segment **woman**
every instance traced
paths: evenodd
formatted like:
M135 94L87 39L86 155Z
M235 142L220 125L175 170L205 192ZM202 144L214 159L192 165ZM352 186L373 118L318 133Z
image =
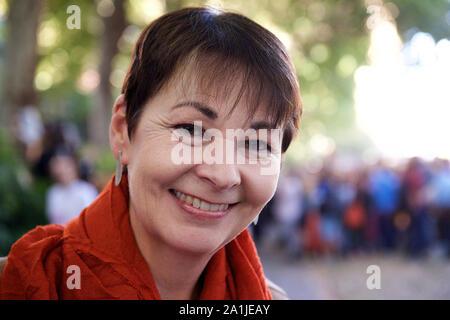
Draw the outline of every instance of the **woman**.
M116 175L95 201L64 228L57 225L38 227L25 235L13 245L1 279L0 298L58 299L271 299L272 295L267 285L259 258L247 228L274 194L284 153L297 132L301 110L300 94L294 69L282 44L273 34L241 15L203 8L186 8L162 16L143 30L136 44L129 70L124 82L122 93L115 102L110 128L110 146L119 164ZM234 150L234 141L242 136L227 136L228 130L251 129L257 130L257 139L237 142L239 151L244 151L244 159L257 159L253 163L229 161L228 155ZM211 156L221 155L224 144L227 161L186 161L186 153L180 161L179 150L196 151L214 146ZM279 130L280 136L259 133L266 129ZM268 173L261 170L268 163L275 169ZM213 133L210 140L203 132Z

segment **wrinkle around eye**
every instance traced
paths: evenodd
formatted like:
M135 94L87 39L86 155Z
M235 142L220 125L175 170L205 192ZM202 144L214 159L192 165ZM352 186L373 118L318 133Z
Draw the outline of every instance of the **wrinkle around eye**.
M138 129L135 132L143 136L145 140L152 139L157 139L162 138L167 135L166 124L165 122L152 119L151 121L143 121L138 125Z

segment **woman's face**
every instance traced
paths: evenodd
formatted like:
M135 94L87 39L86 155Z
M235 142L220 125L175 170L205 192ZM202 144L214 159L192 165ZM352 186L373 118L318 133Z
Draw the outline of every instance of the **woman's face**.
M231 164L226 160L226 153L232 150L223 141L223 162L210 164L204 163L178 164L174 159L174 149L182 143L191 151L193 146L185 142L180 142L173 139L174 130L178 128L190 129L195 121L202 121L203 130L217 128L225 139L227 129L248 129L252 123L268 120L264 113L256 113L249 124L245 127L246 111L243 98L229 118L225 118L234 100L231 96L228 101L218 101L193 91L183 91L179 85L170 85L149 100L141 115L131 141L124 150L128 172L130 199L130 213L151 238L160 243L185 252L205 254L214 252L233 239L251 223L274 194L278 179L281 161L280 154L275 152L266 156L277 169L271 174L261 174L262 163L252 164L237 164L235 159ZM201 110L192 105L182 105L187 101L202 102L211 111ZM207 144L200 141L204 151ZM270 137L261 141L270 143ZM197 198L205 203L192 199ZM228 204L228 210L223 208Z

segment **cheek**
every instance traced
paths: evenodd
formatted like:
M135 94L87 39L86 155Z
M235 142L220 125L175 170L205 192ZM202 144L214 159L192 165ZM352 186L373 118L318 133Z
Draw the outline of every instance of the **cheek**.
M129 180L139 187L135 191L141 194L140 199L148 199L145 201L163 196L163 192L167 191L176 181L192 168L192 165L180 164L176 164L172 159L172 149L177 142L170 141L170 137L162 136L158 139L155 138L146 140L141 143L136 143L132 145L129 159L128 170Z
M173 164L170 158L170 149L161 144L156 143L147 145L136 147L131 157L128 172L130 199L131 204L139 218L140 222L147 226L157 225L157 221L164 221L164 216L162 213L166 212L167 200L169 195L168 190L190 168L180 165Z
M248 186L246 191L247 199L248 203L255 207L262 209L267 202L272 198L275 192L277 185L279 174L269 175L261 175L259 170L252 170L251 174L249 173L246 177Z

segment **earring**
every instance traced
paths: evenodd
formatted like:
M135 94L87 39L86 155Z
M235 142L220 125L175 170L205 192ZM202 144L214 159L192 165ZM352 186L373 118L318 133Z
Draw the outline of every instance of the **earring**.
M123 167L122 162L122 151L118 151L118 156L116 168L115 181L115 186L117 186L120 184L122 176L122 171Z
M254 220L251 222L255 225L253 226L256 226L259 218L259 213Z

